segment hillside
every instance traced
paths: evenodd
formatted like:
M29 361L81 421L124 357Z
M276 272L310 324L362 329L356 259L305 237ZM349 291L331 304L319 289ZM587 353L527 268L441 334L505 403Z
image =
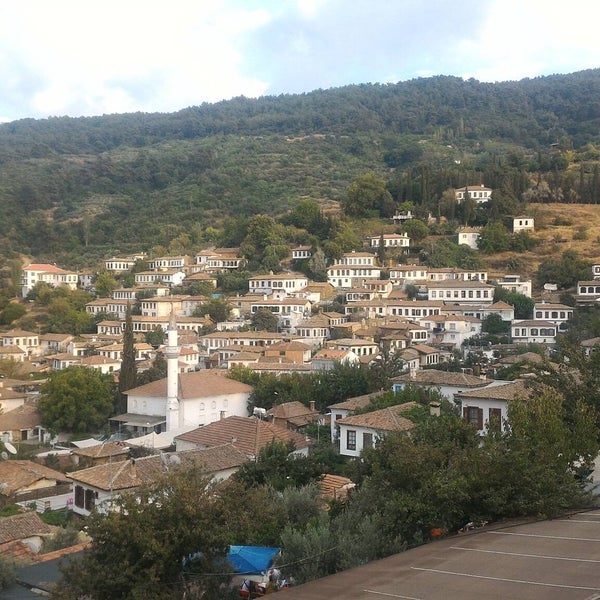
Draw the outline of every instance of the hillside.
M582 204L541 204L529 206L527 213L535 218L536 231L531 236L541 241L540 245L531 251L521 252L505 252L485 258L493 271L502 272L510 272L512 265L519 265L519 272L529 277L533 277L540 263L548 257L555 257L567 250L573 250L583 259L593 263L600 263L600 207L596 205Z
M547 202L560 196L576 202L600 201L600 151L600 69L572 74L493 84L448 77L435 77L388 85L360 85L296 95L235 100L190 108L171 114L132 114L72 119L23 120L0 125L0 255L9 256L19 252L75 266L118 252L163 245L182 234L190 235L195 243L209 242L227 217L243 218L259 213L280 216L303 199L312 199L325 206L343 199L347 185L369 170L384 178L396 205L408 199L426 209L435 207L445 189L480 181L517 201L536 182L548 182Z

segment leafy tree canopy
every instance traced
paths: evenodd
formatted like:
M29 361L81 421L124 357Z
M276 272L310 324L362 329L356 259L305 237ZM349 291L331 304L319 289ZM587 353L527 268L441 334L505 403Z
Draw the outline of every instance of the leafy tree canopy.
M55 433L63 432L84 433L98 431L104 427L113 409L113 393L111 380L105 377L97 370L75 366L51 373L47 381L42 387L38 406L42 417L42 425Z

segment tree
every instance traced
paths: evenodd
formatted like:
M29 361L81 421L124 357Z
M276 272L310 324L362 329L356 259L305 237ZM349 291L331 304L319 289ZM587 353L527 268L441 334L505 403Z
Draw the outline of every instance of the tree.
M231 535L228 528L222 525L231 519L225 512L215 488L196 468L180 468L157 479L155 483L138 488L135 494L122 495L113 500L114 510L92 513L87 522L88 532L94 542L81 559L71 561L63 570L63 576L53 595L61 600L69 600L86 596L95 600L136 599L158 600L188 597L219 600L227 595L225 587L229 582L230 570L225 560ZM192 555L195 559L184 568L183 560ZM242 512L244 504L240 497L237 510Z
M41 393L38 406L42 417L42 424L54 433L63 432L84 433L96 431L105 426L113 407L113 395L110 379L106 378L97 370L75 366L51 373L47 381L41 388Z
M493 222L488 224L481 230L478 245L479 250L486 254L490 254L503 252L509 249L511 244L510 234L501 222Z
M231 312L231 307L227 300L222 298L211 298L211 299L194 310L193 316L198 317L202 317L208 314L214 323L225 321L228 319Z
M345 215L353 217L368 217L378 215L385 217L393 216L394 203L390 193L386 188L384 180L378 175L371 172L358 177L346 190L346 194L342 201L342 205Z
M503 301L513 306L514 308L516 319L531 319L532 317L535 303L532 298L515 292L511 292L497 285L494 292L494 302Z
M551 282L556 284L560 288L567 288L576 285L577 281L589 279L591 265L588 261L582 260L574 250L566 250L559 259L551 258L544 260L540 265L536 277L539 285L542 286L546 283Z
M123 338L123 348L120 372L119 371L118 392L118 405L117 409L119 413L123 413L127 412L127 397L125 392L136 387L136 379L137 373L134 338L132 320L131 307L128 302L126 311Z
M252 326L258 331L276 332L278 329L279 319L273 312L264 308L253 313L251 320Z
M165 339L165 332L162 327L159 325L150 331L145 334L145 342L151 345L155 348L157 348L164 343Z
M102 272L95 277L94 285L97 295L101 297L109 297L113 291L117 288L119 284L111 273L107 272Z
M418 219L409 219L404 223L402 227L403 231L407 234L412 241L419 242L426 238L429 234L429 229L426 224L422 221Z
M21 317L26 313L25 307L21 304L13 303L9 303L0 313L0 324L5 325L9 325Z
M312 458L293 454L294 448L294 443L288 444L274 441L260 450L256 461L245 463L235 474L236 479L248 487L266 485L280 491L288 487L300 487L319 480L323 472L322 466Z
M162 352L158 352L156 355L150 368L137 374L137 384L141 385L162 379L167 378L167 362Z

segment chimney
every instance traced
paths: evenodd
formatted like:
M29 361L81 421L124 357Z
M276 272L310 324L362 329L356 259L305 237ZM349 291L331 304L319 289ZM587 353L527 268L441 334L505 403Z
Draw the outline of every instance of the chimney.
M316 411L315 406L315 401L313 400L312 399L309 403L309 409L313 412L315 412Z
M130 461L129 470L129 476L133 479L137 478L137 472L135 464L135 459L132 458Z
M439 402L430 402L429 406L430 408L430 415L432 416L439 417L441 413L441 409L440 408L441 406Z

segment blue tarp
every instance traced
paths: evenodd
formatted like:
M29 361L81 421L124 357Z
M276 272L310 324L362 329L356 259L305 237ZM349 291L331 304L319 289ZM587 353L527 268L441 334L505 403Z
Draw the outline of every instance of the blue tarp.
M271 567L275 555L279 553L281 548L254 546L231 546L227 557L228 561L232 564L236 573L245 574L258 574L266 571Z

